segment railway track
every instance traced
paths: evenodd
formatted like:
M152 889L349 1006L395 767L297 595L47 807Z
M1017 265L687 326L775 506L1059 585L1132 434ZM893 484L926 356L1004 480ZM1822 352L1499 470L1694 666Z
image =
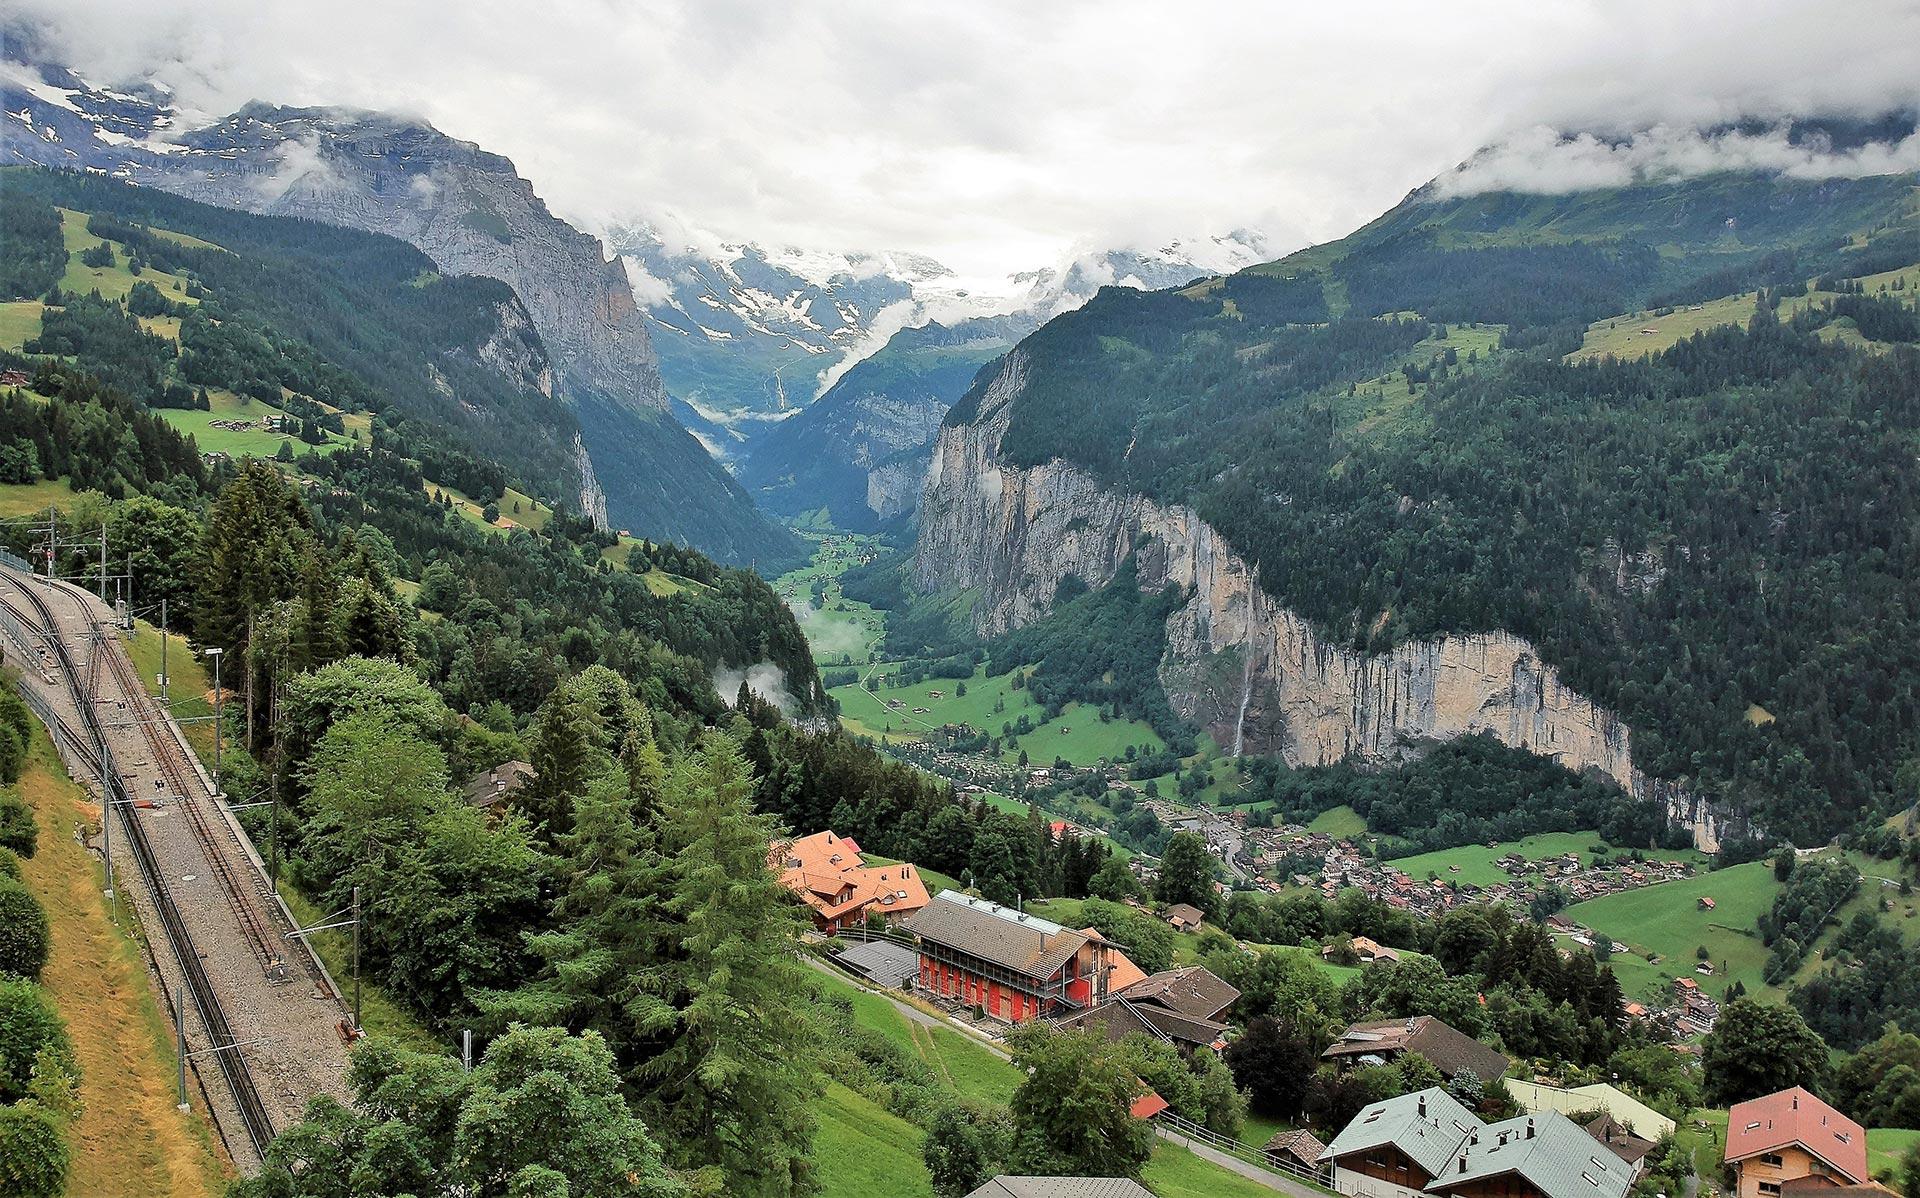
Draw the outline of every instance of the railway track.
M131 814L119 823L132 850L195 1009L210 1042L209 1049L230 1092L255 1159L262 1158L274 1135L273 1123L221 1003L140 819ZM77 730L56 719L62 726L57 732L88 761L101 781L104 822L118 805L132 810L134 801L115 767L99 718L79 681L79 671L59 630L59 623L47 598L38 593L40 583L16 581L15 588L33 609L31 615L8 597L3 601L27 627L39 627L83 726ZM118 668L124 665L111 647L101 646ZM209 860L224 856L209 845ZM72 596L54 591L71 603Z
M244 863L237 869L233 857L239 850L230 831L210 824L191 768L185 761L179 743L158 725L159 717L127 658L104 645L101 650L123 697L122 703L131 721L139 726L155 766L164 774L168 797L186 814L226 900L249 945L269 977L281 982L290 977L273 926L252 888L244 883L241 876L252 872Z

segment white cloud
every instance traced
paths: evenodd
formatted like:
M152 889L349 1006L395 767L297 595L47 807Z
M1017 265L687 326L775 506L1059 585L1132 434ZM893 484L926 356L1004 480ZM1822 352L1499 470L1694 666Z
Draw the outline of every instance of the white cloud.
M671 283L660 279L650 273L642 263L630 255L624 255L621 260L626 271L632 293L637 304L644 308L653 308L671 305L673 294Z
M1439 195L1465 195L1497 190L1552 194L1727 171L1765 171L1800 178L1853 178L1920 170L1920 132L1893 144L1879 142L1839 151L1819 137L1796 145L1781 126L1759 132L1736 130L1710 132L1659 125L1621 140L1607 140L1585 133L1570 138L1547 126L1538 126L1497 144L1435 181Z
M416 111L449 133L511 156L558 213L593 228L618 213L663 210L692 214L690 241L909 250L944 260L964 278L995 278L1058 258L1076 243L1143 246L1241 226L1319 239L1342 234L1481 147L1537 125L1618 133L1711 125L1749 114L1866 112L1896 101L1920 103L1920 5L1908 0L1854 0L1841 9L1786 0L1421 0L1368 0L1340 5L1168 4L1161 0L989 0L948 6L875 0L769 5L757 0L562 0L445 5L418 0L198 0L190 7L139 0L0 0L6 13L47 22L80 68L110 80L159 77L197 110L224 112L249 99ZM1617 160L1569 165L1617 173Z

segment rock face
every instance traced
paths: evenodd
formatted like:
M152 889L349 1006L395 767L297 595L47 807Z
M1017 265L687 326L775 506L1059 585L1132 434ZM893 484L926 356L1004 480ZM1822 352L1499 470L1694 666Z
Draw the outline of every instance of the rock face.
M444 274L495 277L514 289L553 366L545 391L569 407L582 433L576 486L582 511L659 539L691 544L728 563L785 562L799 555L798 540L765 516L673 418L648 329L623 262L608 257L600 241L553 215L510 160L415 121L367 112L253 104L212 125L185 131L165 89L149 86L118 90L96 87L61 66L0 58L0 161L92 171L219 205L264 214L301 217L400 238L423 250ZM8 56L32 50L9 43Z
M1159 672L1173 707L1233 753L1273 753L1300 765L1328 764L1350 756L1377 761L1402 755L1420 743L1485 732L1580 770L1597 769L1637 796L1664 803L1703 848L1716 848L1723 829L1720 816L1678 789L1641 773L1633 763L1630 731L1617 716L1566 686L1527 641L1505 632L1450 635L1367 656L1325 643L1305 619L1275 602L1240 555L1190 509L1109 490L1083 471L1058 460L1025 470L1001 464L997 452L1025 372L1016 350L985 390L977 422L941 430L921 498L914 578L922 591L977 589L973 620L989 636L1045 616L1060 581L1071 574L1095 588L1107 583L1128 554L1135 554L1142 588L1180 587L1188 599L1167 621L1168 648Z

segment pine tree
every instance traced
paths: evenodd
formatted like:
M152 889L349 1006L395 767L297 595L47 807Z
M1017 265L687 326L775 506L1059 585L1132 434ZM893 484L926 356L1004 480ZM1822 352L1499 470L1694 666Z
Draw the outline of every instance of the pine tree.
M779 831L773 819L750 810L751 779L732 740L716 733L672 775L662 834L662 852L671 863L672 883L664 905L671 925L669 957L656 968L642 1028L660 1037L664 1049L640 1066L641 1079L652 1087L642 1106L682 1166L714 1164L725 1175L727 1193L775 1198L808 1192L813 1122L810 1103L815 1086L814 1029L805 1006L806 972L794 953L806 919L767 866L767 846Z

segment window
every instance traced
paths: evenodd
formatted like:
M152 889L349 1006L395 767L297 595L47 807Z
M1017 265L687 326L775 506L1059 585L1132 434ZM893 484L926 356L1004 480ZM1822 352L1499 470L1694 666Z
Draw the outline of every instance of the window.
M1784 1159L1778 1154L1772 1154L1771 1153L1761 1155L1760 1160L1763 1164L1777 1168L1784 1166Z
M1778 1196L1781 1192L1781 1187L1779 1183L1763 1181L1758 1184L1758 1189L1761 1194L1772 1196Z

